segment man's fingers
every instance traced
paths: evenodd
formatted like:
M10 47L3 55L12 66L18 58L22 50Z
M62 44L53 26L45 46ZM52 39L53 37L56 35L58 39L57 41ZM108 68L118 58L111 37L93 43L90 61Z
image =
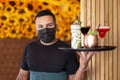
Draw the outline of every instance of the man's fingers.
M87 57L88 52L75 52L81 57Z
M81 56L81 52L77 52L79 51L75 52L80 56Z
M93 57L92 56L96 53L94 52L89 52L87 55L87 56L89 59Z
M77 52L79 51L75 52L81 57L85 57L90 58L96 53L94 52L90 52L92 51L88 52Z
M88 53L89 52L81 52L81 54L83 57L87 57Z

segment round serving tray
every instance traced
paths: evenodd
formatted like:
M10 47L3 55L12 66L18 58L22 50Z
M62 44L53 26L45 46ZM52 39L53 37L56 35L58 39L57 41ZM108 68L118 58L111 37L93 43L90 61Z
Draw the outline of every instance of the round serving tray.
M67 51L108 51L113 50L118 47L115 46L99 46L92 48L88 48L82 47L77 49L71 48L59 47L59 49Z

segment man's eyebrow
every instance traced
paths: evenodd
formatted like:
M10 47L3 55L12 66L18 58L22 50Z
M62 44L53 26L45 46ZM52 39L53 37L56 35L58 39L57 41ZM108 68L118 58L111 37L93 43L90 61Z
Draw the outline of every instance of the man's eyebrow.
M52 23L46 23L49 24L54 24Z
M43 24L38 24L36 25L41 26Z

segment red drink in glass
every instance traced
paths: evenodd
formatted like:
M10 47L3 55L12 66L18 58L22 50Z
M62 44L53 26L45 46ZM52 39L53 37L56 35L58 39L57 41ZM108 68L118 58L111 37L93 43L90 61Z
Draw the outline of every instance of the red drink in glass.
M110 27L106 27L108 26L104 27L100 26L102 27L97 28L98 33L99 31L99 36L102 38L104 38L106 34L106 32L110 30Z
M84 35L83 41L83 45L85 48L85 34L86 36L90 28L90 26L84 26L86 27L81 27L81 29L80 29L83 35Z
M104 38L106 34L106 31L107 33L110 29L110 27L108 26L98 26L100 27L96 28L99 33L99 35L101 38L101 46L104 47Z
M85 27L81 27L81 31L83 35L86 35L88 32L90 28L89 26Z

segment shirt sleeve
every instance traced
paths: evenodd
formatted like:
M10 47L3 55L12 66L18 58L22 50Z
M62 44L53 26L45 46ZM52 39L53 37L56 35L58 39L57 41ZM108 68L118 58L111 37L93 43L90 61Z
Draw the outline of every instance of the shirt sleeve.
M27 58L28 50L28 46L26 46L24 50L22 59L20 67L25 70L29 70L28 63L27 62Z
M79 61L78 63L77 57L75 52L71 52L67 53L68 55L67 59L67 63L66 68L68 76L69 75L74 74L77 70L79 66Z

